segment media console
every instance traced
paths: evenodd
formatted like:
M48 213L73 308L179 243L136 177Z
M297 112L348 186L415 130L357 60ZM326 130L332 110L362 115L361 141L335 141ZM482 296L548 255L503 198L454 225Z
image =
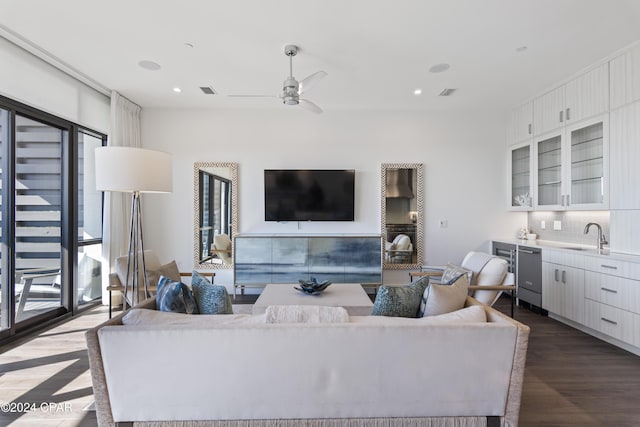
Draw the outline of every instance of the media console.
M376 287L382 283L382 239L380 235L255 235L237 235L234 240L234 297L238 287L243 291L245 287L263 287L267 284L297 284L299 279L308 280L312 277L316 277L318 281L329 280L334 283L355 283Z

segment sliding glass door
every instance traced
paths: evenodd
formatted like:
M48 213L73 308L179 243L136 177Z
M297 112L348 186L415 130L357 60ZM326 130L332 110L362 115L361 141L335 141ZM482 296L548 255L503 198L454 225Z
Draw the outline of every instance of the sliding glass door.
M106 143L106 136L0 96L0 342L14 335L57 317L75 313L100 301L102 293L103 272L102 247L103 197L95 188L94 171L94 149Z
M16 114L15 121L15 248L15 284L16 322L63 307L64 287L62 282L61 241L62 179L62 147L68 137L68 131Z

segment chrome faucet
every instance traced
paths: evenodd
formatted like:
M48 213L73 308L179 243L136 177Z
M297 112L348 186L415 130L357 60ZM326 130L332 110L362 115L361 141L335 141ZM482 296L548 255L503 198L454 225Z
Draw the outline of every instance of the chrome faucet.
M606 239L606 237L602 232L602 227L597 223L596 223L591 222L586 225L584 230L584 234L588 234L589 230L592 225L596 226L598 231L598 240L597 244L599 250L602 250L604 245L609 243Z

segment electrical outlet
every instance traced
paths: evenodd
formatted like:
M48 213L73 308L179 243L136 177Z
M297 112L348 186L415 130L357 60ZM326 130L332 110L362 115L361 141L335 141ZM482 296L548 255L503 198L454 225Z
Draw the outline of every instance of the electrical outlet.
M540 223L540 228L544 230L545 228L546 230L546 221L542 220Z
M555 230L562 230L562 228L561 221L554 221L553 228Z
M448 226L448 220L440 220L439 224L440 226L440 228L447 228Z

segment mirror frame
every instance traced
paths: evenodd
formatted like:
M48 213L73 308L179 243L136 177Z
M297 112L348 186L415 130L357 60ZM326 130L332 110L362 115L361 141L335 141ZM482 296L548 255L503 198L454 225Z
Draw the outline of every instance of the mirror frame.
M381 233L383 242L386 242L386 209L387 205L386 200L386 190L387 170L392 169L414 169L416 172L416 188L414 189L416 200L417 219L416 220L416 242L414 242L416 249L416 263L406 263L398 264L385 262L386 258L386 254L383 248L383 268L390 270L399 270L418 269L422 265L424 257L424 179L423 163L383 163L381 166Z
M201 263L199 258L200 248L200 196L199 192L200 186L199 177L201 168L229 168L231 173L231 183L232 187L231 196L231 226L232 234L230 237L233 243L233 237L239 232L238 209L238 163L234 162L194 162L194 178L193 182L194 188L194 239L193 248L194 268L199 269L233 269L233 263L227 264L221 264ZM232 248L231 258L235 259L234 254L235 246L232 242L231 250Z

